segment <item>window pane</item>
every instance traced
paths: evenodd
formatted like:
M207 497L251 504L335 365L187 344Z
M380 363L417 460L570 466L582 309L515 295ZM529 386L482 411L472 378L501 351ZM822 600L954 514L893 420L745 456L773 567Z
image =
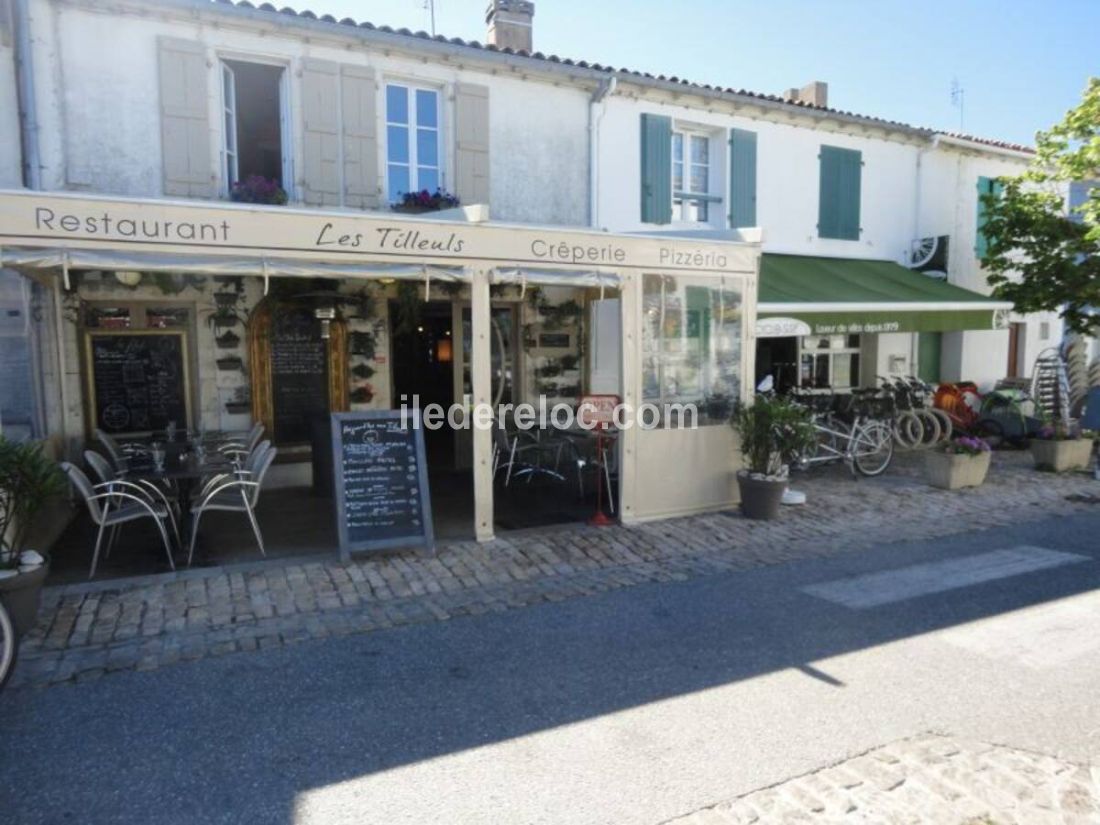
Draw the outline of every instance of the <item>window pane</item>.
M417 129L417 160L418 164L430 166L438 166L438 132L433 129Z
M387 121L393 123L408 123L408 91L406 87L394 85L387 85Z
M832 383L834 387L852 387L851 356L848 354L842 354L833 355L832 374Z
M691 165L691 192L706 193L708 190L708 170L706 166Z
M709 220L709 206L706 202L692 201L688 203L688 214L685 219L691 222L705 222Z
M416 111L417 125L434 127L438 127L437 100L437 92L426 90L416 90Z
M691 162L696 163L705 164L709 163L709 139L701 136L692 136L691 141Z
M225 138L226 148L228 152L232 153L236 151L236 125L232 114L228 110L225 114Z
M388 168L388 187L389 199L392 204L400 201L402 195L409 191L409 171L408 167L395 164L390 164Z
M684 158L683 135L678 133L674 133L672 139L672 156L675 161L682 161Z
M409 156L408 129L400 126L388 126L387 131L388 161L398 163L409 163Z
M684 183L684 171L683 164L678 162L674 162L673 167L673 191L683 191Z
M418 167L417 189L422 190L426 190L433 194L439 187L439 173L437 169L430 167Z
M642 374L643 398L661 408L663 426L676 426L676 415L671 415L665 421L665 404L693 405L699 425L727 423L741 390L741 300L739 292L728 288L721 290L700 279L646 275L643 281L643 331ZM684 415L684 422L690 422L690 415Z

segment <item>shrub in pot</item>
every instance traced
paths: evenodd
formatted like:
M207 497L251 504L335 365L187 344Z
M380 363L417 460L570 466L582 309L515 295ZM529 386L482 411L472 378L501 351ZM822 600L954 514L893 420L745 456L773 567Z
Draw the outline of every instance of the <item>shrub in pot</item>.
M1037 469L1061 473L1076 470L1088 469L1093 449L1093 440L1082 437L1080 430L1060 424L1044 426L1030 443L1029 447Z
M66 481L55 463L44 455L39 444L13 442L0 435L0 599L11 616L17 634L21 636L33 626L37 612L40 592L48 570L48 564L43 556L25 546L29 529L36 516L49 501L66 490Z
M925 453L925 479L932 486L949 490L980 486L986 478L990 465L992 452L989 444L981 438L963 435L957 438L941 450L931 450Z
M731 424L738 435L745 466L737 473L742 513L750 519L772 519L777 518L783 494L787 486L788 461L810 449L815 443L817 437L809 410L787 399L768 395L760 395L749 405L741 405L734 413Z

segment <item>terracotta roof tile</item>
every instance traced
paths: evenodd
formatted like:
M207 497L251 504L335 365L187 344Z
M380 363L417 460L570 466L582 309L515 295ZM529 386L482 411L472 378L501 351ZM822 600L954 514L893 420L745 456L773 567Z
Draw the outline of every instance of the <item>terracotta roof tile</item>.
M450 38L440 35L434 37L423 31L413 32L406 28L397 29L384 25L377 26L367 21L357 22L348 16L339 21L327 14L320 16L309 10L297 11L287 5L277 10L271 3L264 2L257 7L247 0L212 0L217 4L263 12L297 17L338 26L357 27L412 38L425 39L476 50L497 52L532 60L559 64L627 77L634 77L685 86L703 93L732 95L827 113L840 115L887 127L926 133L930 135L938 133L981 145L1034 154L1033 147L1010 142L913 126L906 123L828 107L820 107L807 102L791 100L778 95L698 83L672 76L656 75L624 67L617 69L597 63L560 57L556 55L503 48L455 37Z

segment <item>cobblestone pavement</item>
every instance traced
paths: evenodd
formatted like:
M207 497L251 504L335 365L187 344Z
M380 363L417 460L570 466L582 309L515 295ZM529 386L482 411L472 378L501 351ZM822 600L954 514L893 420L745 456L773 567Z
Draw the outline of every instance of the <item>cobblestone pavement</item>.
M887 745L846 761L673 820L669 825L746 825L750 823L928 823L936 825L1066 825L1100 822L1100 770L1051 757L1006 747L971 743L937 735L927 734Z
M581 525L508 533L490 543L456 542L441 544L434 559L408 553L344 563L327 559L301 563L273 562L242 567L199 569L155 576L46 588L38 626L25 638L12 687L94 679L112 671L154 669L178 662L420 622L438 621L583 596L643 583L678 580L863 549L881 542L942 536L1093 508L1095 504L1067 500L1068 494L1096 495L1100 485L1084 474L1057 476L1034 471L1027 453L998 453L986 483L980 488L953 492L937 491L921 483L920 456L902 456L885 477L854 481L842 467L826 468L796 479L795 487L808 493L808 504L785 510L777 522L752 522L734 512L714 513L642 524L595 529Z

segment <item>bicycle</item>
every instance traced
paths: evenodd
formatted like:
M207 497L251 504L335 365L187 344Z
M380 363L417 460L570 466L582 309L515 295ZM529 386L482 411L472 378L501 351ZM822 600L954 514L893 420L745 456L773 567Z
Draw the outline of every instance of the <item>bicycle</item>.
M812 455L807 452L797 458L797 463L802 469L812 465L843 461L854 475L873 477L882 474L893 460L894 435L891 427L882 420L873 408L873 401L855 395L845 396L843 400L835 394L828 396L815 395L809 406L814 415L813 425L818 435L817 443ZM819 399L828 397L832 409L826 411ZM851 424L846 421L846 417L851 417Z
M14 669L18 646L18 641L11 618L4 606L0 602L0 690L4 686Z
M933 417L937 421L940 430L939 443L946 443L950 441L954 431L954 425L952 417L944 410L936 406L934 402L936 388L932 385L915 376L908 376L905 380L909 387L915 404L920 414Z
M908 387L886 377L877 376L882 392L892 401L888 416L895 440L900 448L912 450L923 443L929 430L924 420L916 410L911 391Z

